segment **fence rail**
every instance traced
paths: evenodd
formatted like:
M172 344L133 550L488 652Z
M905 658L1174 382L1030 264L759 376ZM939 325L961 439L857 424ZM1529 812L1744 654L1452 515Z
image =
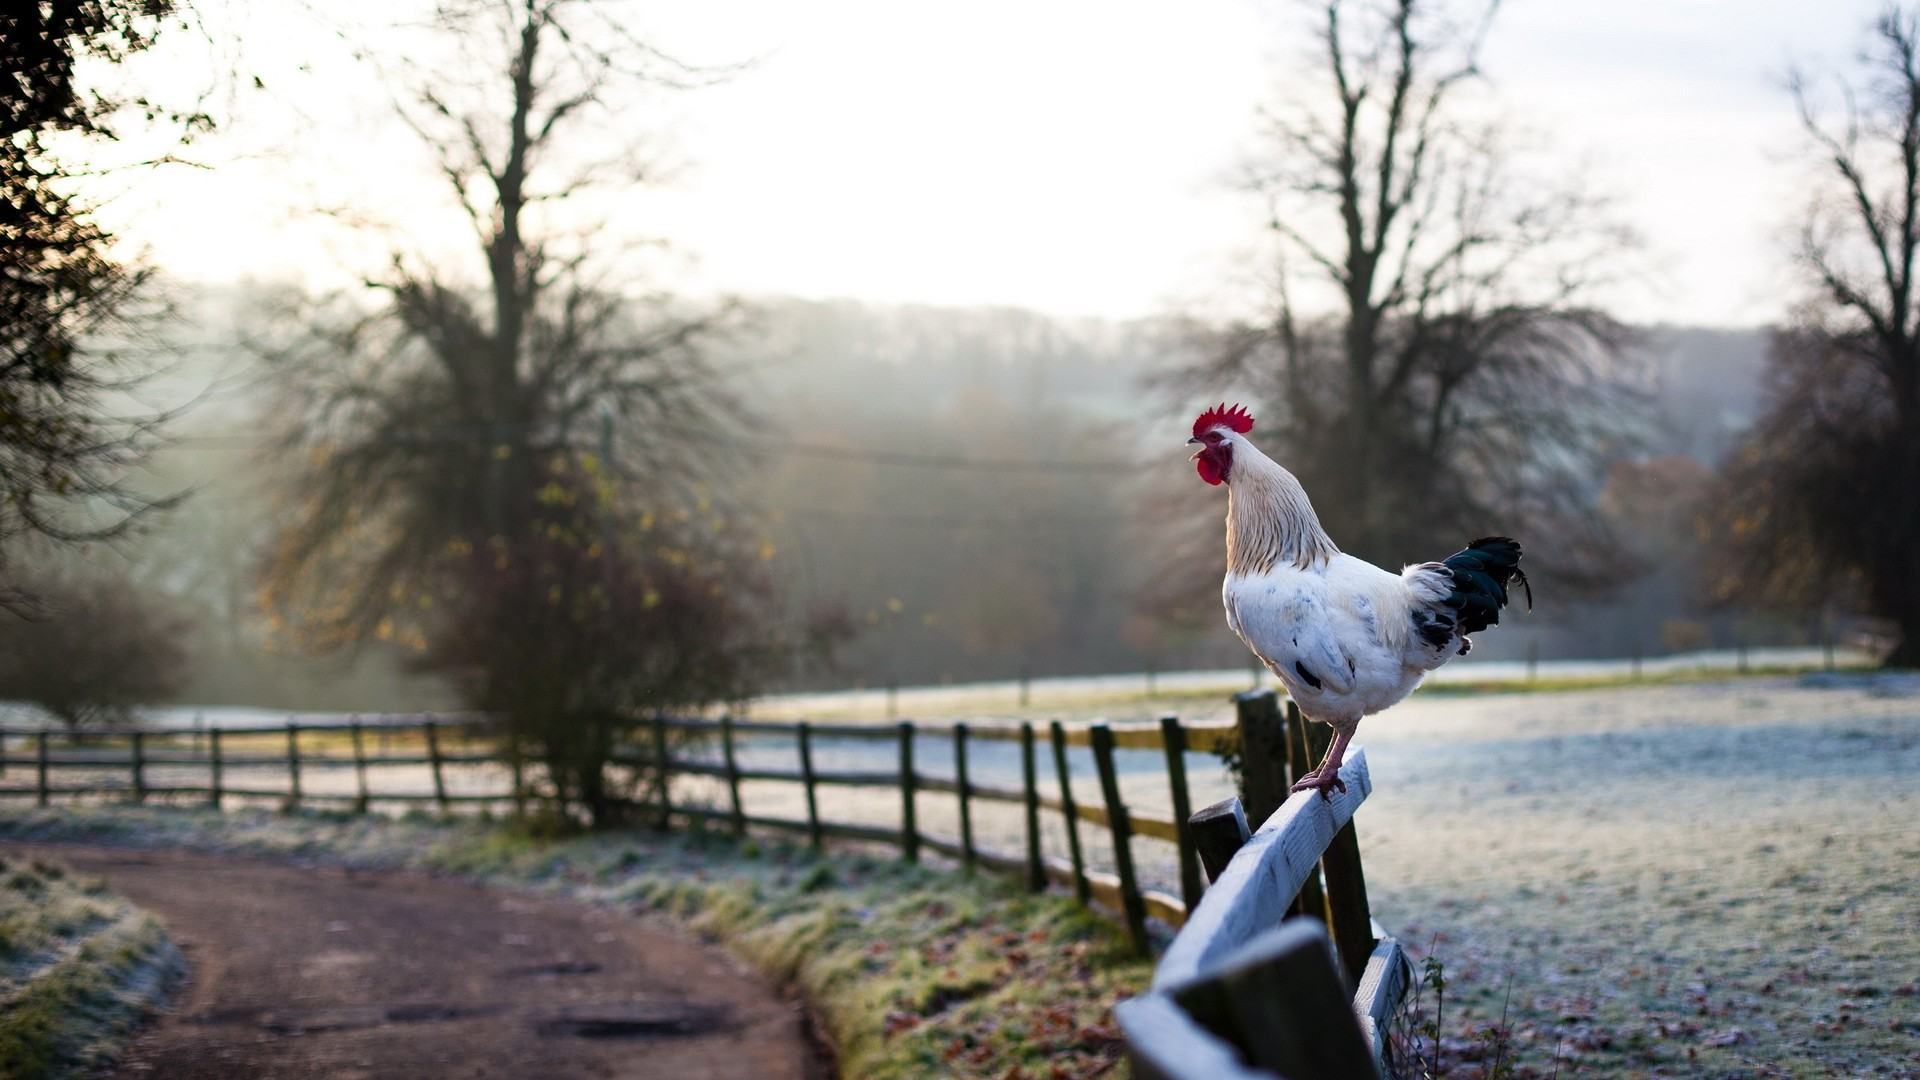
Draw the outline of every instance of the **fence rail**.
M1243 796L1203 809L1188 821L1213 882L1162 956L1149 993L1115 1007L1137 1076L1150 1080L1265 1080L1275 1077L1361 1077L1393 1072L1389 1025L1411 985L1411 966L1397 941L1377 931L1369 913L1352 817L1372 789L1364 747L1354 746L1340 772L1343 789L1327 798L1312 789L1288 795L1288 778L1298 778L1323 750L1324 736L1289 707L1283 723L1262 722L1259 714L1276 709L1275 702L1242 695ZM1261 823L1250 835L1248 820Z
M1123 919L1136 949L1147 951L1149 917L1179 927L1203 891L1198 852L1186 820L1190 799L1184 756L1188 751L1225 751L1240 745L1238 723L1189 724L1170 716L1153 723L1076 725L991 722L902 722L880 726L655 716L611 756L612 765L643 771L664 763L634 806L663 822L692 820L799 834L816 846L831 838L890 845L912 860L925 848L963 864L1016 876L1034 890L1058 883ZM512 805L515 814L553 792L539 789L540 769L480 718L385 717L377 721L314 721L206 729L96 728L77 733L0 727L0 798L124 797L135 801L203 797L217 807L232 799L273 799L287 805L344 804L363 810L376 803L453 807ZM1162 750L1173 816L1161 817L1122 801L1115 751ZM900 827L823 817L820 788L896 788L900 793ZM1133 859L1134 837L1172 844L1178 855L1180 895L1142 887ZM1024 850L998 850L976 840L973 812L980 801L1023 809ZM823 739L895 744L894 768L817 768L813 756ZM980 782L969 775L969 755L978 744L1012 742L1020 747L1020 786ZM804 818L753 811L740 790L744 782L790 783L804 789ZM958 814L958 836L937 835L920 828L919 811L928 797L953 798ZM431 790L393 790L371 784L370 772L387 767L426 767ZM724 784L725 800L717 807L674 798L674 777L697 777ZM793 766L740 762L742 747L769 739L793 740ZM951 742L952 773L930 773L914 765L915 744L932 738ZM1101 795L1092 801L1075 796L1069 756L1090 755ZM1103 831L1111 844L1113 866L1089 866L1082 843L1082 826ZM477 791L450 788L447 773L479 767L508 780ZM1067 838L1066 853L1042 851L1041 813L1057 814ZM719 741L718 760L675 752L674 741ZM316 781L350 768L355 779L350 791ZM263 786L256 777L264 768L281 771L285 787ZM1052 757L1054 784L1043 784L1042 754ZM179 772L204 769L205 783L181 782ZM59 773L82 774L79 783L56 783ZM15 769L27 769L28 783L14 783ZM157 783L155 769L171 777Z

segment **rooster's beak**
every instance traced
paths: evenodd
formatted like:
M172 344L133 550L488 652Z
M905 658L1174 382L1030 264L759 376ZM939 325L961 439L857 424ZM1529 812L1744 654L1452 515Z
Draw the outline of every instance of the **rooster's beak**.
M1188 445L1202 445L1202 440L1197 437L1191 437L1186 441Z

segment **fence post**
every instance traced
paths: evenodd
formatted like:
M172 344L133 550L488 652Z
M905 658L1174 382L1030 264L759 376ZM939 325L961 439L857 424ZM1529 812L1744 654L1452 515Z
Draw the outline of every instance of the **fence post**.
M672 805L670 797L670 761L664 716L656 709L651 718L651 727L656 775L656 786L659 804L658 828L664 830L669 827L672 813Z
M210 803L216 811L222 808L223 761L222 746L222 730L216 726L208 730L210 761Z
M1326 895L1326 910L1329 924L1342 967L1351 985L1357 985L1374 949L1374 939L1369 905L1354 824L1350 818L1337 832L1322 856L1321 865Z
M1286 716L1290 746L1298 746L1298 760L1302 763L1300 776L1311 770L1324 758L1332 737L1331 725L1318 724L1307 721L1294 702L1289 701ZM1321 868L1317 865L1307 873L1298 895L1294 899L1289 913L1308 915L1323 922L1327 922L1325 894L1323 890Z
M1068 839L1074 886L1077 898L1084 905L1090 903L1090 885L1086 876L1083 856L1078 833L1078 816L1072 790L1066 750L1067 746L1065 731L1061 721L1050 722L1050 737L1061 793L1061 801Z
M1273 690L1255 690L1237 694L1233 697L1241 748L1241 793L1249 825L1256 831L1289 796L1287 744L1277 697Z
M899 767L902 802L902 836L903 856L910 862L918 862L919 837L917 832L913 746L914 729L911 721L899 721L897 725L899 741Z
M130 766L131 774L131 790L132 798L136 803L144 801L145 795L144 768L144 732L134 731L132 737Z
M290 721L286 724L287 753L290 787L289 800L288 804L290 808L298 806L302 798L299 753L297 734L297 725Z
M435 798L443 815L448 809L448 802L443 779L442 762L437 734L437 723L428 719L424 724L424 731L430 759Z
M1293 1077L1363 1077L1379 1075L1367 1041L1332 958L1324 929L1309 922L1294 921L1266 931L1222 958L1205 979L1172 990L1172 997L1195 1021L1235 1045L1244 1060L1266 1074Z
M48 774L49 768L48 731L42 730L37 733L37 804L42 807L48 806L49 794Z
M1124 912L1130 937L1136 952L1144 956L1150 949L1146 933L1144 900L1140 892L1131 855L1131 832L1130 821L1119 790L1114 757L1114 738L1110 727L1104 723L1095 723L1090 730L1091 742L1105 802Z
M1250 831L1239 797L1231 797L1202 809L1191 817L1189 826L1209 881L1217 881L1235 854L1250 838Z
M1042 857L1039 824L1039 803L1034 730L1031 721L1022 721L1020 737L1025 808L1027 863L1027 884L1030 891L1043 891L1047 885Z
M975 851L971 818L968 764L968 725L964 722L955 722L953 729L954 752L963 865L969 872L973 870L975 862Z
M511 776L513 810L515 818L525 818L524 750L518 732L510 732L507 739L507 744Z
M732 716L723 714L720 721L723 747L723 759L730 800L731 823L736 836L743 836L745 832L745 821L739 785L739 778L735 747L734 722Z
M1183 902L1191 912L1198 903L1202 892L1199 861L1189 820L1191 816L1190 798L1184 760L1186 751L1185 732L1177 716L1163 716L1160 723L1172 804L1173 817L1176 825L1179 866Z
M350 724L350 739L355 772L357 793L356 812L365 813L369 807L369 792L367 776L367 766L364 749L362 723L356 715Z
M808 833L811 846L817 851L823 847L823 837L817 804L815 776L811 748L810 724L802 719L797 726L797 745L806 801Z

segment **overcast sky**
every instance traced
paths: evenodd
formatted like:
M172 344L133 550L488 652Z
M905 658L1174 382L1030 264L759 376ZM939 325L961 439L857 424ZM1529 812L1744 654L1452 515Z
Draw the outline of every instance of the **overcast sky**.
M1197 303L1246 270L1258 233L1258 209L1230 186L1235 164L1255 146L1255 109L1300 77L1304 27L1295 4L1231 0L977 0L963 5L860 0L664 0L639 30L697 61L758 60L740 76L629 120L640 131L666 123L680 167L672 187L616 209L635 229L666 236L698 262L685 272L697 289L949 304L1011 304L1067 315L1146 316ZM1607 4L1508 0L1483 63L1504 108L1550 143L1557 167L1582 170L1649 239L1652 276L1612 297L1622 313L1637 320L1740 325L1776 318L1784 295L1782 232L1806 186L1781 77L1791 61L1832 70L1858 49L1878 0L1620 0ZM377 85L298 4L231 0L208 18L268 90L241 92L226 131L193 151L211 169L162 169L115 193L105 215L164 268L186 279L289 278L325 284L361 265L374 253L308 213L315 204L373 200L407 220L408 200L433 198L433 187L392 183L395 168L418 171L417 151L384 120ZM180 42L151 61L167 80L203 77L206 61Z

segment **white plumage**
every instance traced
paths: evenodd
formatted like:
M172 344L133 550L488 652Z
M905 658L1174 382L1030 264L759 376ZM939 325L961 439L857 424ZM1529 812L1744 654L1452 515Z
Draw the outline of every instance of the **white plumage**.
M1193 428L1197 469L1203 480L1228 486L1227 567L1222 593L1228 625L1283 683L1306 717L1332 725L1337 732L1324 763L1294 788L1337 786L1341 757L1360 719L1390 707L1411 693L1429 672L1472 647L1468 635L1497 622L1509 580L1526 581L1518 566L1520 545L1504 537L1483 538L1442 562L1419 563L1396 574L1341 552L1322 528L1298 479L1265 455L1246 436L1254 421L1243 409L1223 407L1203 413Z

